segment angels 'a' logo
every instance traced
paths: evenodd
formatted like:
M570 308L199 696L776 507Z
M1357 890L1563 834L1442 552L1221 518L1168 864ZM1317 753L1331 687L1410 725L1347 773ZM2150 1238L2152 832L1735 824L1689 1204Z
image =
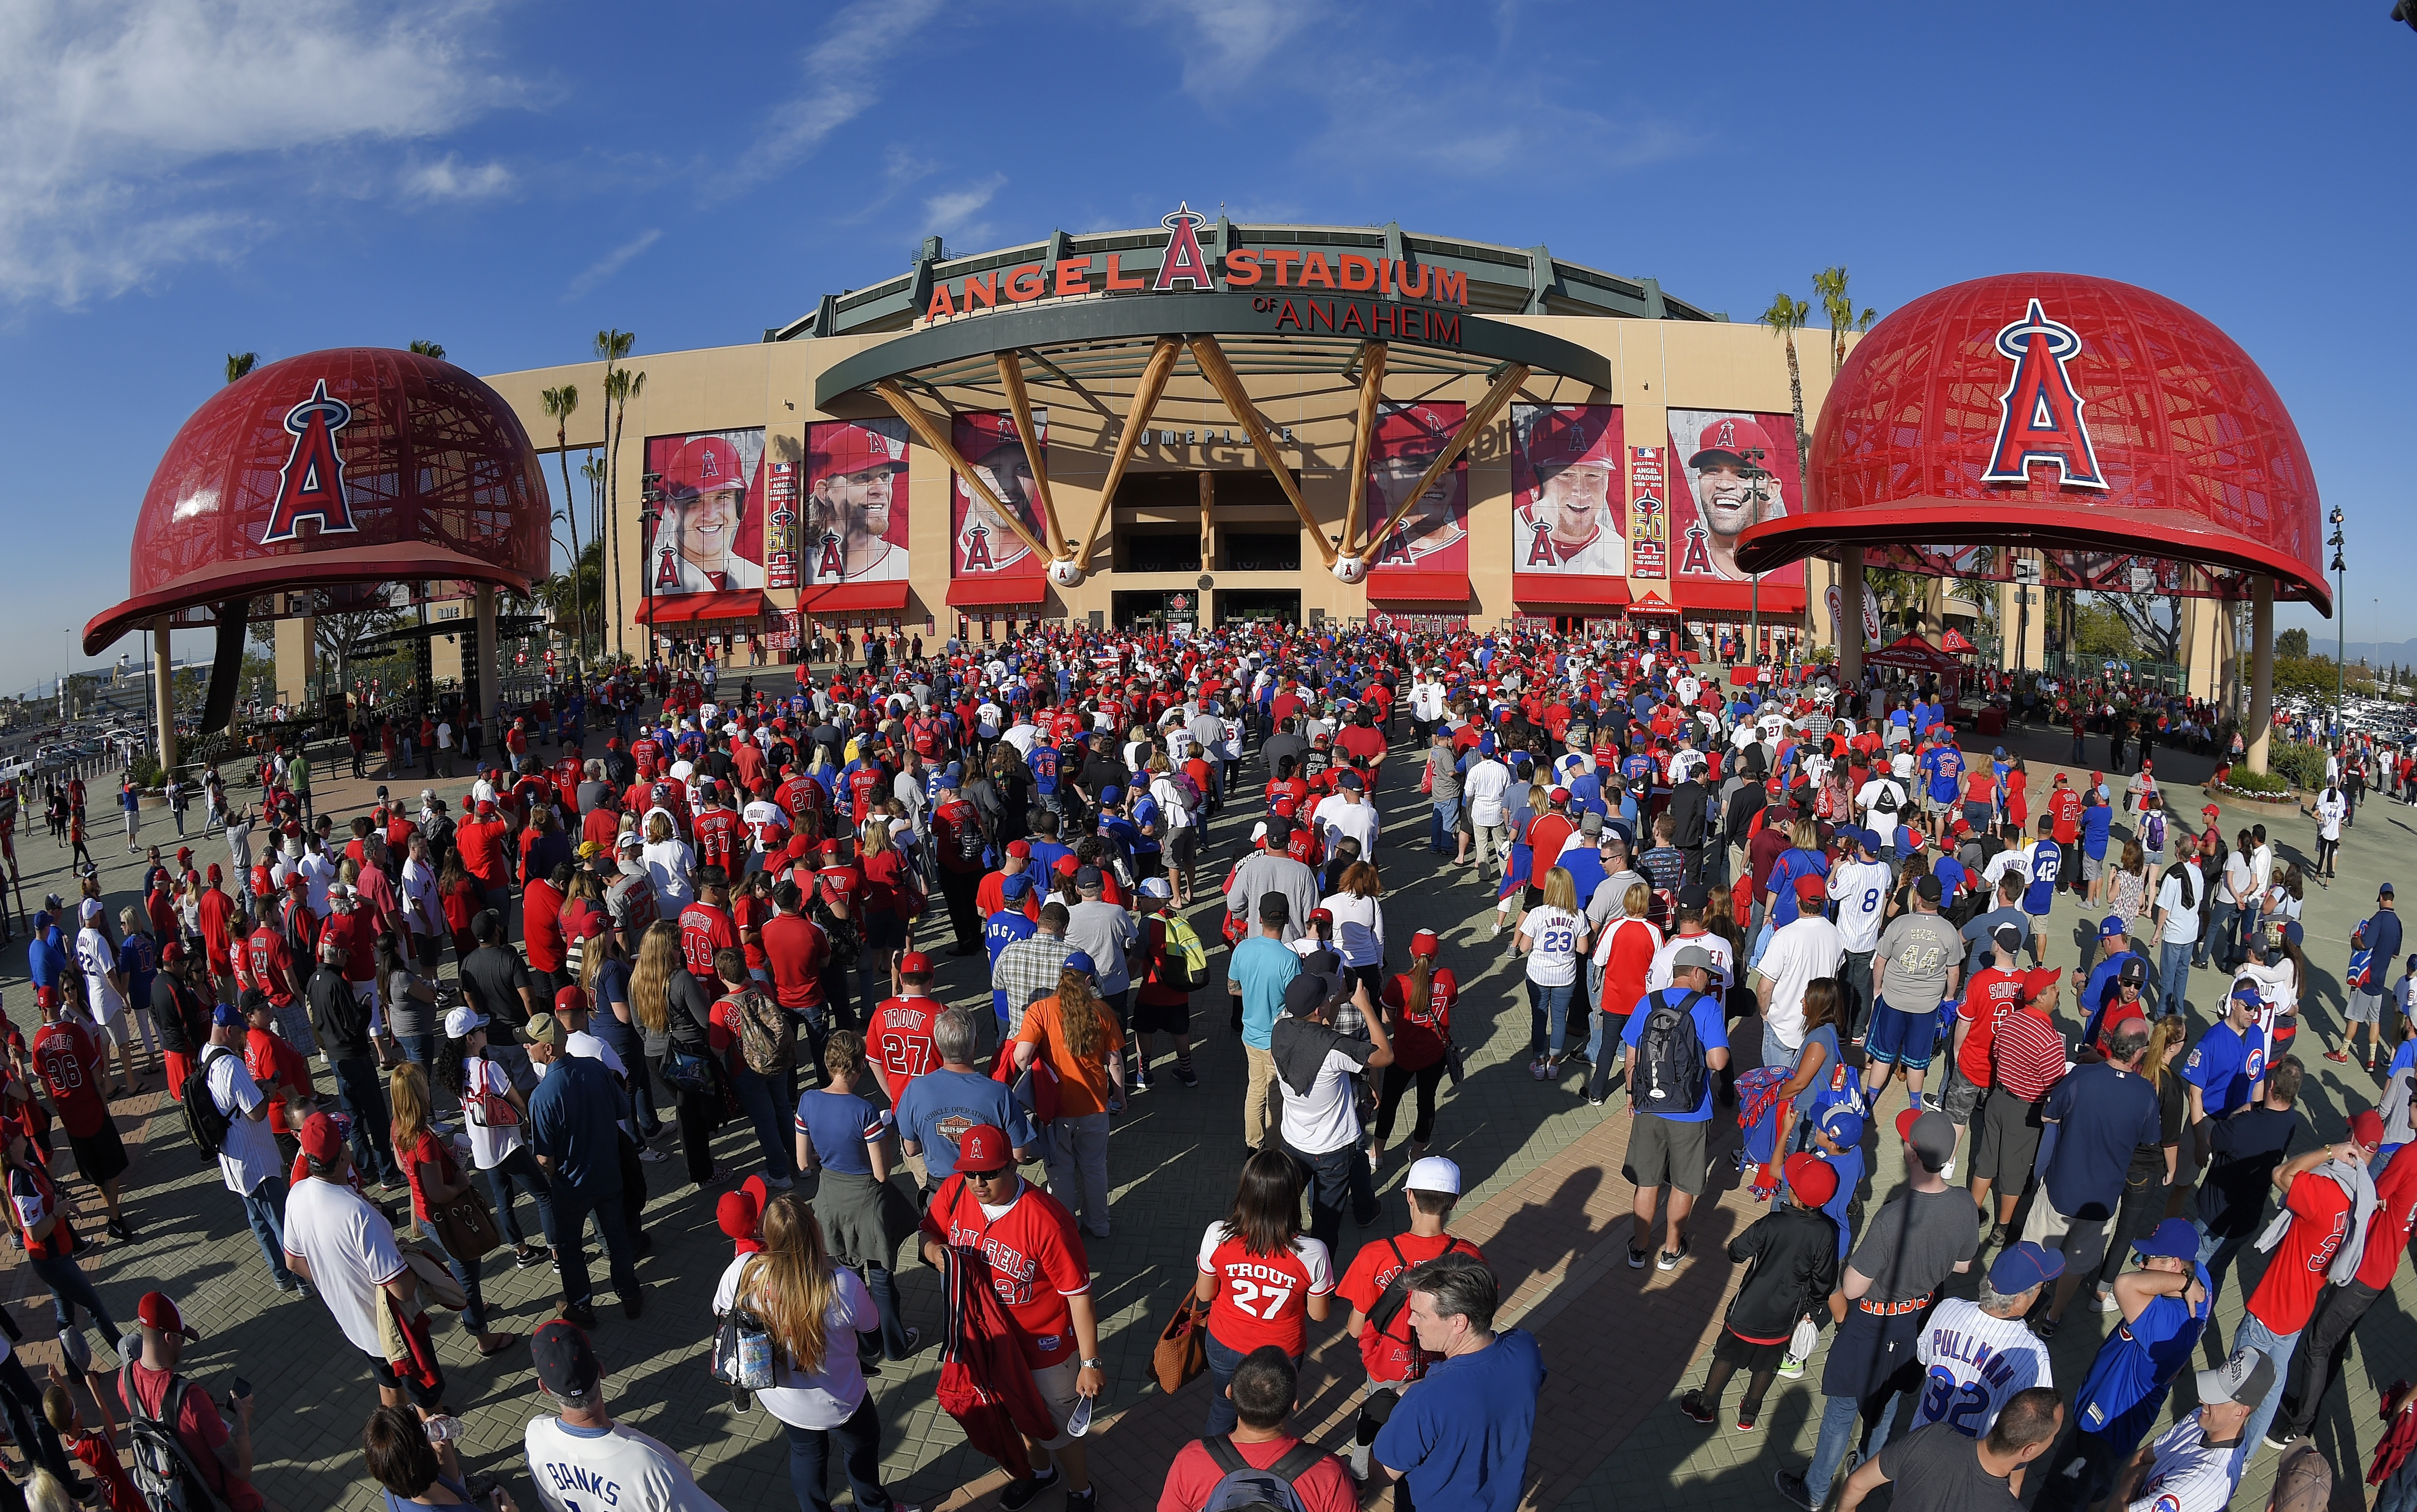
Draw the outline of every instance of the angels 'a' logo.
M282 469L269 521L261 541L265 544L296 540L301 520L314 519L320 535L356 532L344 486L342 459L334 435L350 424L352 406L329 395L323 378L316 383L312 394L287 413L282 423L295 438Z
M977 522L967 527L964 537L962 572L970 573L994 571L997 568L989 546L989 531Z
M1195 230L1207 218L1188 209L1188 203L1179 203L1178 210L1163 218L1162 223L1171 232L1163 260L1151 286L1153 292L1168 292L1179 280L1193 289L1212 291L1216 288Z
M2034 463L2055 467L2063 485L2106 490L2082 413L2085 403L2073 385L2065 364L2080 350L2080 338L2071 328L2046 318L2038 298L2030 299L2024 319L2005 326L1995 338L1998 350L2014 363L2008 386L2000 397L2000 427L1983 481L2026 484Z

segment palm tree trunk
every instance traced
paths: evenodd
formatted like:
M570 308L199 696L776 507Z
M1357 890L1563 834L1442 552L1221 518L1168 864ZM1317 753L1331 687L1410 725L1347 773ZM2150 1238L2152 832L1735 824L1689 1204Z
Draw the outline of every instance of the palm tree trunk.
M1809 490L1809 439L1806 431L1799 357L1791 330L1786 337L1786 353L1797 448L1800 454L1800 490Z
M606 493L610 496L613 461L611 446L613 413L611 388L612 361L608 359L605 364L605 381L601 386L604 397L603 435L607 444L607 453L604 462L606 480ZM618 532L617 509L604 510L604 525L609 530L613 575L609 582L616 590L619 585L618 571ZM616 616L614 621L614 639L616 652L625 650L619 619ZM600 650L601 636L601 617L606 611L603 604L600 603Z
M626 420L627 403L623 404L616 420L608 466L608 510L615 523L616 539L617 542L617 459ZM651 654L653 628L647 626L644 648ZM642 527L641 540L636 548L643 557L646 546ZM619 587L617 549L615 559L615 584ZM648 570L642 561L642 572Z
M558 457L565 486L565 514L570 536L573 588L574 655L585 657L585 607L577 575L580 558L579 535L576 523L577 502L572 494L568 462L567 421L557 429Z

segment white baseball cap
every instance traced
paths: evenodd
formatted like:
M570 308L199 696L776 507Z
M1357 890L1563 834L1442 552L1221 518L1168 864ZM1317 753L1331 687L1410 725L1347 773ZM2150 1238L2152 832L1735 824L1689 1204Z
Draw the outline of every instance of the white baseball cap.
M1455 1162L1449 1158L1430 1155L1412 1162L1406 1178L1405 1185L1407 1190L1441 1193L1458 1197L1462 1190L1461 1171Z
M445 1031L449 1038L458 1039L465 1037L472 1031L485 1027L490 1020L466 1005L454 1007L447 1013L444 1022Z

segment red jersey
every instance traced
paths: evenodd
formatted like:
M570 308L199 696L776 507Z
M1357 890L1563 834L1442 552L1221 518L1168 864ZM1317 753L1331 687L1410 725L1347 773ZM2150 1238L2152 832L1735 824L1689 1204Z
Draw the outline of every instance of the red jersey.
M1403 1270L1453 1250L1483 1260L1477 1246L1448 1235L1426 1238L1407 1234L1363 1244L1336 1290L1342 1300L1364 1317L1371 1317L1391 1278ZM1380 1333L1372 1323L1362 1329L1358 1344L1372 1379L1388 1382L1418 1380L1436 1357L1419 1349L1411 1331L1406 1305L1396 1315L1388 1329Z
M718 981L713 963L714 953L723 948L737 949L740 944L734 921L726 911L701 901L691 901L678 917L682 958L692 975L704 984Z
M801 773L791 776L780 785L775 800L793 820L803 812L822 812L825 794L819 783Z
M1957 1018L1971 1025L1957 1053L1957 1065L1967 1078L1984 1089L1993 1084L1991 1044L1999 1023L2021 1004L2027 972L1986 968L1972 974L1956 1013Z
M2417 1145L2407 1145L2394 1154L2377 1182L2378 1206L2370 1219L2357 1281L2379 1291L2389 1289L2417 1222Z
M863 871L855 865L834 864L821 867L814 875L815 884L833 912L845 917L855 917L860 914L867 886Z
M846 778L853 822L859 825L863 824L870 803L887 799L891 779L885 766L874 764L868 766L859 766Z
M1346 725L1336 737L1335 743L1363 771L1385 753L1387 744L1384 735L1373 726ZM1555 739L1559 739L1559 732L1556 732Z
M295 1046L272 1032L257 1029L247 1030L245 1065L263 1093L270 1099L269 1123L274 1134L292 1134L286 1118L283 1095L270 1090L278 1082L308 1098L314 1092L308 1060Z
M226 975L230 966L229 957L233 942L230 934L230 920L235 910L235 901L214 885L204 893L198 907L199 924L211 974Z
M2314 1169L2298 1174L2286 1192L2282 1204L2293 1216L2247 1305L2247 1310L2278 1336L2296 1336L2305 1325L2327 1281L2326 1273L2353 1221L2349 1197L2336 1182Z
M271 1002L280 1007L291 1004L295 998L290 951L282 935L265 923L247 939L245 948L254 985L266 993Z
M932 815L934 852L942 869L952 874L980 873L984 869L980 855L983 846L979 811L968 802L961 798L940 804ZM964 852L969 848L975 853L969 858Z
M33 1041L32 1060L59 1113L61 1123L72 1138L86 1138L98 1133L110 1115L101 1089L106 1077L101 1038L85 1025L62 1021L42 1026Z
M580 837L583 842L591 842L599 846L609 857L613 852L618 831L619 811L600 803L583 817Z
M2069 787L2055 788L2050 796L2052 821L2052 838L2060 844L2071 844L2076 842L2080 818L2085 805L2081 794Z
M763 955L774 984L776 1000L783 1009L818 1009L824 1000L821 975L828 955L828 940L819 926L802 915L781 914L767 920L761 931Z
M1297 1357L1304 1352L1308 1299L1331 1294L1335 1285L1330 1254L1323 1242L1305 1236L1296 1237L1288 1253L1252 1254L1240 1237L1227 1237L1224 1222L1209 1224L1195 1260L1199 1275L1215 1277L1216 1291L1209 1305L1208 1328L1219 1342L1242 1353L1271 1344Z
M1074 1352L1076 1343L1067 1297L1088 1294L1090 1283L1087 1256L1072 1215L1054 1197L1021 1182L1009 1210L993 1220L958 1177L943 1184L921 1220L920 1231L946 1244L984 1257L999 1301L1020 1324L1020 1341L1028 1366L1037 1368L1059 1363Z
M1397 1012L1392 1035L1396 1064L1406 1072L1421 1070L1443 1058L1450 1035L1451 1011L1457 999L1457 980L1451 969L1437 966L1431 974L1429 1004L1424 1015L1412 1015L1407 1010L1412 984L1410 973L1396 973L1383 990L1383 1001Z
M534 970L551 972L562 970L566 958L566 940L561 919L563 893L545 878L531 878L524 887L523 901L523 926L528 965Z
M455 836L464 868L489 891L504 888L509 880L504 862L504 849L509 838L508 825L500 817L493 819L470 819L457 824Z
M893 1107L903 1094L908 1081L941 1063L930 1035L938 1013L946 1005L928 996L886 999L875 1009L865 1034L868 1057L877 1068Z
M738 815L728 807L715 806L704 810L695 818L695 844L701 863L719 866L735 878L738 861L743 853L743 827Z

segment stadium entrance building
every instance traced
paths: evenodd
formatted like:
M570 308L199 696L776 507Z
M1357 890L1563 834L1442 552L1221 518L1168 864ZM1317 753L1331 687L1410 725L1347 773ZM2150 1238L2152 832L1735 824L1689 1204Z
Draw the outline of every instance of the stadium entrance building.
M905 274L837 295L751 344L627 358L646 382L613 421L614 500L604 513L609 650L644 654L649 630L673 646L709 638L743 659L751 639L780 658L813 634L870 628L980 641L1037 619L1109 625L1352 620L1488 628L1522 619L1571 630L1622 619L1711 647L1758 616L1768 644L1815 633L1805 612L1830 584L1829 564L1794 562L1753 579L1734 556L1744 529L1805 510L1785 345L1766 326L1732 323L1665 294L1654 280L1620 277L1526 249L1373 228L1237 224L1178 207L1155 227L950 255L934 237ZM541 445L556 435L541 394L566 383L598 394L602 368L592 361L491 377ZM591 397L570 418L570 451L604 447L602 406ZM1827 393L1827 366L1808 342L1802 401L1812 414Z

